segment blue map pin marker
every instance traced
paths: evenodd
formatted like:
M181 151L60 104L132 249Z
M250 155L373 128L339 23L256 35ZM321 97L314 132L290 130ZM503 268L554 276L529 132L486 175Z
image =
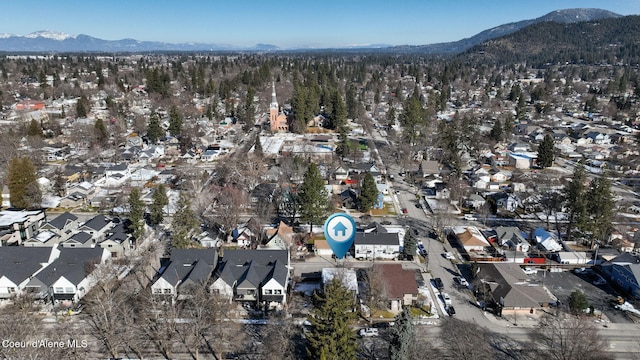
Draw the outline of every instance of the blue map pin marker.
M324 235L330 247L337 258L342 259L349 250L354 240L356 232L356 226L354 220L349 215L342 213L335 213L326 220L324 226Z

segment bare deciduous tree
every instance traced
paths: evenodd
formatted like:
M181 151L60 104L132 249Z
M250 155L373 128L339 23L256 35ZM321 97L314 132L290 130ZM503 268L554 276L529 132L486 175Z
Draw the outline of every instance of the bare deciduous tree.
M489 342L490 339L489 332L476 324L467 322L452 317L448 317L441 325L440 340L443 344L442 350L445 358L456 359L481 360L490 360L495 358Z
M565 315L555 316L550 315L542 317L538 326L534 330L531 335L531 343L537 358L542 358L556 360L600 360L613 359L604 350L610 347L607 340L600 334L594 322L589 318L585 316L574 316L566 314Z

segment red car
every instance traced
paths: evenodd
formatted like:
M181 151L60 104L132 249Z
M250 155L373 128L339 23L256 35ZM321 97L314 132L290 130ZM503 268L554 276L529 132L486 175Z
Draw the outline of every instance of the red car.
M403 214L407 214L408 212L409 211L405 208L402 208L401 210Z

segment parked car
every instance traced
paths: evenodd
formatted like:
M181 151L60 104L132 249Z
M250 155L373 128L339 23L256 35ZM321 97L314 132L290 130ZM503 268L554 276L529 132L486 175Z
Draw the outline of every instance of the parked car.
M456 277L455 276L454 281L455 281L460 285L466 287L468 287L468 282L464 277L460 276Z
M408 212L409 211L405 208L402 208L401 210L403 214L407 214Z
M537 274L537 270L536 268L526 267L524 269L523 267L523 272L528 275L533 275Z
M472 221L476 221L478 219L473 215L469 214L465 214L463 217L464 220Z
M447 259L451 260L455 259L455 256L450 252L446 252L442 254L443 257Z
M451 305L450 305L446 308L447 314L451 316L455 315L456 311L455 313L455 308Z
M435 286L438 290L442 290L444 287L443 283L441 279L442 278L434 278L433 281Z
M379 334L378 329L374 328L363 328L359 330L358 335L362 337L371 337L378 336Z
M452 302L450 297L448 293L442 293L441 296L443 301L447 306L451 305Z

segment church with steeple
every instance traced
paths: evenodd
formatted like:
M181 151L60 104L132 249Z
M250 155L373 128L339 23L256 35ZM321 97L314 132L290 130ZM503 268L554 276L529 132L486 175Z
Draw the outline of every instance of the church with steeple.
M272 82L272 100L270 106L269 114L270 124L270 128L272 132L284 132L288 131L287 116L281 110L277 101L275 87L275 82Z

